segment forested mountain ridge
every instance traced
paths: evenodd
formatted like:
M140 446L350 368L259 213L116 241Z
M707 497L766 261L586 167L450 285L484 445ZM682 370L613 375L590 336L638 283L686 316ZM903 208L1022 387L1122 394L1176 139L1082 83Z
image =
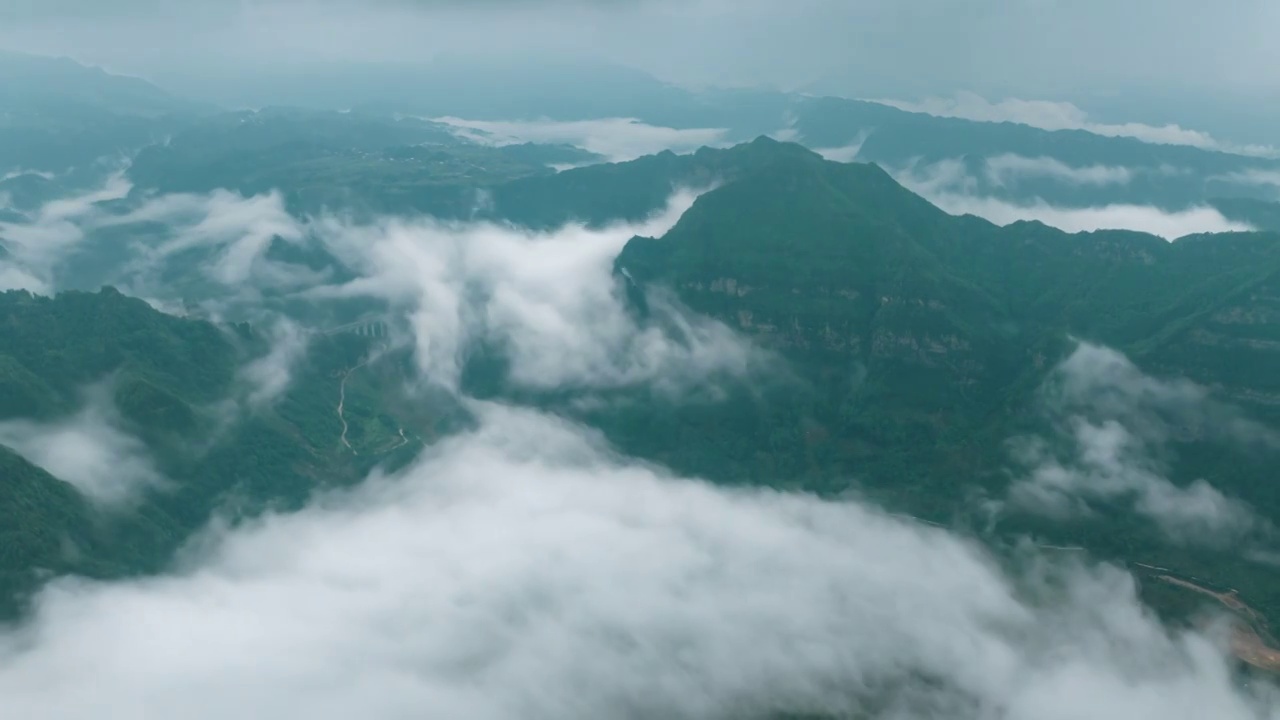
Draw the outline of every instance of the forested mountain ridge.
M1280 270L1280 235L1265 232L1189 237L1174 242L1132 231L1103 231L1072 235L1035 222L1000 227L978 218L948 216L903 188L875 166L829 162L799 148L756 141L772 159L700 198L664 238L636 238L616 260L637 282L669 285L695 310L713 315L763 343L817 364L866 367L865 386L889 393L857 404L905 410L918 400L918 415L909 423L924 436L986 417L1013 389L1038 383L1077 337L1121 349L1141 364L1163 372L1192 377L1261 414L1273 407L1276 387L1267 377L1240 371L1274 362L1274 280ZM1245 365L1215 365L1213 347L1244 351Z
M0 155L0 173L19 168L61 172L108 155L131 154L147 146L136 175L142 186L202 189L216 177L218 186L256 193L263 182L274 182L282 192L299 191L298 206L313 210L322 202L333 203L349 196L323 194L316 186L321 176L358 191L354 195L376 208L445 212L451 203L430 196L445 193L441 185L476 185L477 178L458 178L468 166L460 162L443 178L433 178L431 193L413 194L404 184L429 176L389 162L371 162L367 155L426 141L464 147L443 123L430 132L405 132L416 123L420 130L431 124L402 114L499 119L490 112L468 112L464 80L449 81L423 104L403 95L409 67L365 68L391 95L376 102L301 102L293 109L269 106L289 99L262 102L263 110L223 112L214 106L185 101L139 78L115 75L68 60L10 53L0 57L0 106L7 108L0 130L13 140ZM913 112L873 101L746 90L685 90L621 68L600 68L595 81L641 87L650 101L639 103L626 96L592 98L587 107L561 115L545 112L548 105L567 107L559 85L530 88L527 94L505 98L507 119L553 118L559 122L589 121L594 118L632 118L658 127L719 133L727 144L770 132L831 153L883 165L897 173L925 173L939 164L955 163L983 195L1020 203L1039 200L1070 207L1123 202L1178 209L1226 200L1275 200L1268 185L1248 177L1280 169L1276 158L1244 155L1209 146L1163 144L1082 129L1050 130L1012 122L985 122ZM272 124L281 131L272 142L259 142L257 158L245 155L234 134L223 132L244 122ZM370 121L357 136L326 133L341 114ZM543 152L544 164L569 165L592 161L591 153ZM500 158L495 167L501 180L528 174L530 166L503 169L517 158ZM360 183L341 178L343 171L360 173ZM472 145L466 154L483 154L483 149ZM474 164L487 168L492 158Z
M694 445L718 444L727 449L717 461L691 463L689 471L758 477L805 476L810 487L839 491L854 484L896 507L942 521L951 520L976 485L1000 496L1010 480L1008 439L1025 432L1048 432L1040 392L1080 339L1116 348L1157 377L1192 379L1215 397L1267 423L1276 422L1280 385L1270 370L1280 358L1280 235L1266 232L1189 236L1174 242L1127 230L1069 234L1037 222L1000 227L980 219L942 214L873 166L827 162L804 151L774 149L774 162L700 197L669 233L660 238L635 238L615 263L631 282L674 289L684 303L783 353L804 379L809 393L781 392L759 406L741 405L717 423L694 411L671 410L669 430L656 420L645 425L661 442L617 430L620 441L663 448L663 460L680 466L681 458L706 458ZM1012 525L1126 560L1152 560L1248 586L1272 608L1280 597L1247 562L1169 550L1139 523L1095 519L1081 523ZM1280 502L1266 470L1275 451L1236 447L1189 423L1169 449L1180 458L1173 474L1181 484L1203 477L1275 518Z
M247 364L271 354L271 336L244 323L227 327L165 314L107 287L99 293L65 292L51 299L17 291L0 293L0 472L0 513L5 519L0 567L0 615L10 616L49 573L112 577L159 570L190 535L220 513L234 523L269 508L296 509L318 489L357 482L376 464L402 462L432 432L441 410L422 412L397 399L404 376L394 356L371 362L372 339L348 334L312 337L288 390L269 404L258 403L243 371ZM114 474L125 488L97 487ZM343 414L337 412L340 395L346 400Z
M1280 348L1280 235L1256 232L1184 238L1172 243L1140 232L1108 231L1071 235L1035 222L998 226L975 217L947 215L873 165L831 162L795 144L762 139L732 148L655 156L510 180L493 187L492 218L543 229L575 220L595 225L646 217L679 187L709 188L663 237L631 239L614 263L618 287L630 286L631 312L643 319L648 292L671 292L693 313L718 319L782 360L771 378L753 377L714 394L675 401L643 390L615 392L623 401L587 404L509 387L485 365L501 358L503 347L473 348L463 389L492 399L530 401L598 427L621 451L722 483L775 485L833 494L856 489L897 510L940 521L971 515L974 490L1000 498L1011 483L1010 437L1053 428L1041 414L1040 392L1079 338L1116 347L1149 373L1190 377L1260 420L1274 420L1278 387L1270 372ZM0 318L12 347L0 341L0 385L6 417L57 423L82 410L85 385L108 381L120 426L146 445L168 486L144 490L137 510L104 516L72 486L6 450L2 457L13 476L0 506L22 509L4 571L9 598L36 588L45 570L107 576L158 569L184 540L223 507L248 516L266 507L296 508L317 489L355 482L377 464L406 457L463 418L455 409L405 396L411 352L405 348L367 367L371 338L316 334L288 391L266 410L244 412L241 368L270 349L259 329L170 317L110 289L46 299L19 292L0 296ZM1084 545L1110 558L1158 560L1188 572L1212 567L1225 582L1256 581L1244 560L1166 545L1154 528L1140 522L1016 523L1013 528ZM1178 439L1185 461L1178 483L1205 476L1270 517L1280 516L1280 497L1256 478L1274 455L1228 453L1205 437ZM1263 606L1280 603L1280 590L1264 583L1253 589ZM240 413L229 431L219 424L228 399Z
M1144 15L1094 3L800 2L273 0L0 0L0 720L98 720L102 715L199 720L463 718L467 720L1280 720L1280 134L1259 118L1280 107L1277 49L1261 39L1280 11L1255 2Z

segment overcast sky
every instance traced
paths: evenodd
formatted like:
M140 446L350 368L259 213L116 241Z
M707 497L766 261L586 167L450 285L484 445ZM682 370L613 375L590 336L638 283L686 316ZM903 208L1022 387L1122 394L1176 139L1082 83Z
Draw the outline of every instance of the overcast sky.
M254 104L278 91L236 95L248 78L271 84L270 68L294 72L273 87L298 87L297 71L311 61L423 61L443 51L497 58L563 56L606 59L644 69L664 79L687 84L764 85L855 97L919 100L973 92L995 101L1010 98L1073 102L1100 123L1177 124L1241 144L1280 145L1280 54L1269 35L1280 23L1280 4L1263 0L1121 0L588 0L19 0L0 0L0 48L68 55L121 72L144 76L171 90L223 104Z
M0 44L33 51L64 53L136 72L217 59L233 63L306 58L419 60L441 49L597 53L681 80L804 84L825 78L868 93L909 95L949 93L958 89L1043 96L1114 92L1139 86L1149 91L1276 93L1280 83L1275 72L1280 50L1269 36L1280 20L1280 5L1264 0L1123 0L594 0L172 0L6 0L0 4Z

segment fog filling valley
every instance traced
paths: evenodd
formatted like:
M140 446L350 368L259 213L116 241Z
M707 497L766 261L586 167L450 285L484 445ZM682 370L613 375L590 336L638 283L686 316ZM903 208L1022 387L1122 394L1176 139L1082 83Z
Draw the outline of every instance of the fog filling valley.
M0 720L294 720L1280 720L1280 497L1270 476L1280 448L1280 96L1279 3L1073 0L180 0L0 0L0 347Z
M455 394L476 419L476 427L428 446L406 469L376 472L355 489L325 492L296 513L271 514L235 528L216 520L160 576L122 581L52 580L38 595L32 617L0 632L0 705L6 717L84 719L111 716L405 718L431 713L465 718L766 717L770 711L868 713L880 718L1252 718L1276 716L1269 682L1236 683L1225 648L1225 627L1170 630L1137 600L1134 578L1119 569L1024 548L1013 560L997 558L971 538L885 513L858 500L717 486L620 455L595 431L537 409L465 397L458 377L473 344L496 341L511 354L510 380L522 387L591 393L636 386L678 397L683 389L780 370L777 359L719 322L695 317L669 298L650 297L666 323L643 323L628 313L613 261L630 237L665 235L698 194L678 191L648 222L536 232L508 225L387 216L370 222L288 216L275 196L185 195L151 197L119 216L95 211L90 199L121 194L110 186L45 206L24 224L5 226L17 249L6 261L8 277L28 277L33 291L56 287L62 261L99 228L146 221L166 228L116 267L117 280L160 294L154 273L182 251L201 247L211 260L198 266L220 293L210 307L251 306L263 292L285 292L319 303L375 298L404 321L393 341L413 347L420 379ZM1062 366L1066 384L1055 412L1085 416L1078 459L1025 456L1033 466L1008 502L1042 509L1110 494L1133 492L1138 512L1223 532L1223 523L1252 522L1247 509L1206 486L1180 495L1143 456L1161 432L1142 408L1171 403L1185 414L1233 417L1187 386L1146 378L1112 350L1084 345ZM139 445L112 427L109 410L90 392L83 412L60 428L4 423L0 438L104 502L117 502L122 487L158 481ZM271 402L287 384L306 338L280 317L271 331L273 349L240 371L251 405ZM353 279L293 277L264 256L271 237L325 248L356 273ZM37 246L25 238L58 238Z
M483 406L480 429L441 443L400 475L373 478L353 493L325 496L302 513L269 517L233 534L213 529L176 571L156 579L111 584L59 581L43 593L36 618L4 637L0 685L7 709L23 717L93 717L105 706L120 714L178 713L195 718L367 715L384 718L420 716L423 709L464 717L726 717L773 707L815 712L878 708L884 717L1008 717L1013 718L1256 717L1258 699L1233 686L1222 656L1210 637L1168 632L1137 604L1131 579L1116 570L1026 560L1025 574L1007 577L974 545L940 531L892 519L864 506L762 491L727 491L617 458L583 429L519 408Z

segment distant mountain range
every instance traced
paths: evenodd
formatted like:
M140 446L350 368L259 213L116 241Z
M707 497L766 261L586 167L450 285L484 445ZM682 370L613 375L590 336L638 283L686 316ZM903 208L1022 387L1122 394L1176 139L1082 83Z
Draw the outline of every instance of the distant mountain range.
M100 68L86 66L68 58L57 58L0 51L0 106L5 107L5 117L81 111L132 117L153 117L213 110L211 106L181 99L142 79L109 73Z
M87 67L66 58L55 58L0 52L0 176L15 170L63 172L93 164L105 158L118 163L145 145L160 141L182 124L180 119L211 111L211 106L182 100L141 79L110 74L98 68Z
M0 134L0 168L62 172L110 157L118 163L151 145L145 163L157 163L167 171L152 178L139 166L137 178L156 187L188 175L187 186L215 183L253 193L270 181L288 193L299 164L324 156L325 174L340 184L390 186L400 181L377 177L399 171L370 165L365 156L342 159L341 154L422 142L446 143L447 127L422 122L409 134L404 116L562 122L624 117L672 129L717 128L726 145L766 134L799 142L834 159L874 162L911 184L1023 204L1041 202L1070 208L1122 203L1172 210L1212 205L1231 219L1249 223L1268 214L1267 209L1229 200L1278 201L1280 160L1098 135L1082 130L1049 131L1010 123L986 123L914 113L867 101L748 90L687 91L620 67L476 65L448 58L430 66L352 66L299 69L296 77L238 78L238 85L267 84L249 105L297 105L309 111L278 109L256 117L252 124L275 134L259 133L252 141L253 168L201 168L199 153L216 158L231 154L246 139L245 112L222 114L211 106L184 101L142 80L113 75L66 60L7 54L0 56ZM373 204L412 209L412 197ZM546 164L571 165L576 161L548 160ZM339 119L339 111L354 110L354 116Z

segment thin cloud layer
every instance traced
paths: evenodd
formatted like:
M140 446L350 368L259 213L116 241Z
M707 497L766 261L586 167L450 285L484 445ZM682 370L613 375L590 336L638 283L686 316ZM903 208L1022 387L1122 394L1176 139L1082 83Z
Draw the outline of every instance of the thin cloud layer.
M679 153L691 152L703 146L725 145L727 130L720 128L696 128L680 129L650 125L632 118L611 118L577 121L481 121L450 117L432 119L447 124L461 137L481 144L504 145L528 142L573 145L602 156L610 162L621 162L667 150Z
M1229 220L1214 208L1200 207L1171 212L1148 206L1118 204L1089 208L1060 208L1041 201L1032 204L1021 205L989 198L945 196L926 196L929 200L951 214L973 214L1003 226L1021 220L1036 220L1070 233L1112 229L1123 229L1149 233L1171 241L1191 234L1247 231L1255 229L1246 223Z
M0 222L0 246L6 251L0 254L0 290L20 289L46 294L56 287L55 274L60 263L73 253L86 236L86 226L90 226L103 215L98 203L124 198L132 187L121 172L107 178L103 186L84 193L51 201L42 206L34 215L15 222Z
M1064 431L1072 440L1071 458L1061 459L1043 442L1020 442L1015 456L1023 464L1034 468L1028 477L1014 486L1009 497L1015 507L1058 519L1093 515L1092 503L1120 502L1129 504L1135 513L1156 523L1168 539L1179 544L1204 544L1223 547L1248 535L1260 522L1244 502L1228 497L1201 478L1182 488L1165 478L1166 471L1146 442L1117 421L1092 422L1072 417Z
M1277 149L1267 146L1223 143L1204 132L1184 128L1176 124L1155 126L1139 123L1110 124L1091 121L1087 113L1072 103L1009 98L994 102L972 92L959 92L952 98L932 97L916 101L877 99L872 101L910 112L920 112L942 117L951 117L986 122L1011 122L1052 131L1061 130L1082 130L1107 137L1128 137L1155 144L1181 145L1262 157L1276 157Z
M33 176L48 180L53 180L56 176L54 173L50 172L18 168L0 174L0 183L9 180L26 176Z
M108 507L127 505L142 490L163 484L164 478L157 469L145 444L127 431L113 405L107 384L87 390L85 406L71 418L49 423L15 420L0 422L0 444L7 445L30 462L74 486L89 499Z
M0 290L23 289L47 295L72 285L97 285L106 282L120 282L141 293L158 292L154 276L191 250L209 250L215 254L193 261L204 277L232 289L251 281L286 285L311 278L284 277L261 257L274 238L296 243L302 239L302 224L288 213L278 192L248 197L220 189L207 194L169 194L146 198L127 210L103 208L103 202L126 198L132 187L121 173L110 177L102 187L80 195L52 200L19 221L0 223ZM94 259L68 271L68 261L93 249ZM134 229L137 233L121 233L122 229Z
M270 517L236 531L211 531L173 575L108 585L60 580L38 596L36 616L24 630L0 634L0 707L14 717L81 720L112 712L202 718L294 716L408 718L426 713L465 718L766 717L778 711L926 718L1206 717L1253 720L1265 702L1237 684L1215 643L1202 635L1168 632L1137 604L1131 579L1115 570L1044 566L1021 579L1007 577L977 547L936 529L906 523L857 505L765 491L734 491L671 477L619 459L583 430L532 412L480 405L481 429L445 442L401 475L373 480L352 493L331 495L298 514Z
M1211 398L1207 390L1186 380L1163 380L1147 376L1119 352L1083 342L1055 371L1044 392L1045 411L1059 434L1058 438L1021 438L1016 444L1016 458L1030 469L1028 476L1013 486L1010 497L1015 506L1057 517L1090 514L1094 503L1128 503L1137 514L1155 522L1174 543L1222 545L1237 541L1265 524L1244 502L1228 497L1201 478L1181 487L1168 480L1168 446L1176 437L1224 440L1242 448L1252 445L1276 446L1280 441L1273 433Z
M1280 201L1280 171L1259 169L1254 168L1210 177L1209 181L1224 182L1229 184L1253 188L1264 188L1271 191L1271 200Z
M852 142L845 146L824 148L815 148L813 150L827 160L848 163L856 161L859 154L870 133L865 131L860 133Z
M252 409L257 409L269 405L281 396L288 389L296 366L305 358L309 343L309 337L297 324L285 318L279 318L270 332L270 351L241 368L239 378L248 388L246 399Z
M1006 225L1019 221L1039 221L1070 233L1112 229L1123 229L1149 233L1172 241L1191 234L1247 231L1255 229L1246 223L1230 220L1213 207L1192 207L1177 211L1167 211L1156 207L1128 204L1111 204L1093 207L1059 207L1040 199L1030 202L1018 203L983 195L979 178L972 176L959 160L945 160L929 165L913 165L889 170L897 181L947 212L956 215L973 214L999 225ZM1014 175L1028 176L1037 173L1078 184L1117 181L1124 176L1121 168L1096 167L1074 168L1041 158L1031 159L1014 156L993 158L994 164L986 165L988 178L992 173L1007 179ZM1157 172L1176 172L1166 169Z
M1003 154L984 160L985 171L989 180L998 185L1016 184L1022 178L1046 178L1074 185L1102 186L1115 185L1126 185L1133 179L1134 171L1123 167L1097 165L1074 167L1050 157L1026 157L1013 154Z
M143 263L154 265L185 251L201 247L215 248L218 252L204 271L210 278L226 286L236 286L250 280L258 262L274 238L297 242L302 238L302 225L286 211L281 194L275 191L246 198L237 193L224 190L216 190L208 194L168 194L155 197L128 213L99 222L100 227L161 222L167 229L168 239L153 249L143 249Z

